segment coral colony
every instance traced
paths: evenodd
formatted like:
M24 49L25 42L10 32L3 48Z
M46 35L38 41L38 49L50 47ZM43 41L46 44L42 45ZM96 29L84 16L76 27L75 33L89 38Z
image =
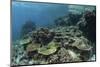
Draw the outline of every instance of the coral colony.
M11 63L12 67L14 65L31 65L46 64L50 64L65 63L72 62L95 61L96 51L95 52L96 48L96 11L95 6L91 6L89 7L94 7L90 9L92 10L82 10L83 12L76 12L70 11L69 14L65 15L54 20L54 24L49 25L44 27L37 27L35 23L36 22L28 21L24 24L23 25L21 31L20 39L17 40L12 43L12 48ZM75 8L78 10L76 7L72 7L70 8L75 10ZM43 20L45 20L44 18Z

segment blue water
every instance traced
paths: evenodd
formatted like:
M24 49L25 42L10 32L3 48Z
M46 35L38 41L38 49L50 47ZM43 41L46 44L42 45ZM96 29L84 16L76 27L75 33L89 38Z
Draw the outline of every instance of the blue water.
M36 23L37 26L42 26L52 23L54 23L54 20L62 16L65 16L67 14L68 10L68 6L67 5L59 4L51 4L39 3L25 2L19 2L13 1L12 4L12 34L13 40L15 40L19 38L22 25L27 21L30 20Z

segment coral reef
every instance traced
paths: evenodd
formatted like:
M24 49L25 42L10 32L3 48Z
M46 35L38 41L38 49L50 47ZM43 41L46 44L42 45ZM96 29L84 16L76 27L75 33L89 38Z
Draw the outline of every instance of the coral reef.
M76 25L77 23L80 19L82 15L83 14L75 14L70 12L69 14L63 17L61 17L55 20L55 25L58 26L65 26Z
M15 42L12 50L13 50L12 59L12 65L19 65L36 64L43 64L60 63L74 62L87 61L95 61L95 39L96 35L95 30L95 16L94 12L85 12L84 14L80 15L76 15L70 14L70 16L66 17L59 18L59 19L55 21L57 26L54 28L39 28L28 33L24 35L23 39L19 40ZM73 22L72 24L67 24L70 23ZM30 24L30 22L28 26L29 28ZM81 19L80 17L81 15ZM64 20L65 18L65 22ZM68 18L69 17L71 18ZM76 24L73 24L74 23Z
M38 53L44 55L49 55L55 53L57 50L58 46L59 45L55 44L55 42L51 42L47 45L49 46L45 46L39 49L38 48Z
M86 37L90 40L95 42L96 40L96 16L95 12L86 11L83 15L80 20L77 24L79 27L79 29L83 31Z

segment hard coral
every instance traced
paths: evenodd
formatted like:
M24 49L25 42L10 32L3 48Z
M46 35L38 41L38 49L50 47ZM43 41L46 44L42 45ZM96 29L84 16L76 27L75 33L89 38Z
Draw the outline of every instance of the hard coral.
M94 12L86 11L83 15L80 20L77 24L78 25L80 30L83 31L84 35L90 40L92 41L90 42L96 42L96 16Z
M35 35L33 33L33 40L37 43L41 43L39 44L45 45L49 43L51 41L52 41L53 38L55 34L54 32L50 32L49 30L45 28L42 28L36 32Z
M42 54L43 55L49 55L55 53L57 51L58 45L54 42L50 42L47 46L41 47L43 48L38 49L38 53Z

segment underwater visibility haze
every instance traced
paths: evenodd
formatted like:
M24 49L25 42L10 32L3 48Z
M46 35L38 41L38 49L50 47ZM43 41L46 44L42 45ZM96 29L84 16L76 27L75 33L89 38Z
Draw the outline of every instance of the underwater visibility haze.
M16 40L17 39L20 33L21 26L27 21L30 21L35 22L35 23L38 27L47 25L48 24L52 24L56 18L60 18L58 17L63 16L67 14L68 10L68 9L67 5L52 4L51 5L44 3L45 4L40 3L36 3L24 2L12 2L12 20L13 24L12 22L13 26L12 24L13 28L13 35L14 33L13 38Z
M21 1L23 2L17 1L12 1L12 24L12 32L11 58L11 66L20 65L30 65L49 64L67 63L72 62L81 62L96 61L96 6L88 5L84 5L66 4L49 3L31 2L27 2Z

